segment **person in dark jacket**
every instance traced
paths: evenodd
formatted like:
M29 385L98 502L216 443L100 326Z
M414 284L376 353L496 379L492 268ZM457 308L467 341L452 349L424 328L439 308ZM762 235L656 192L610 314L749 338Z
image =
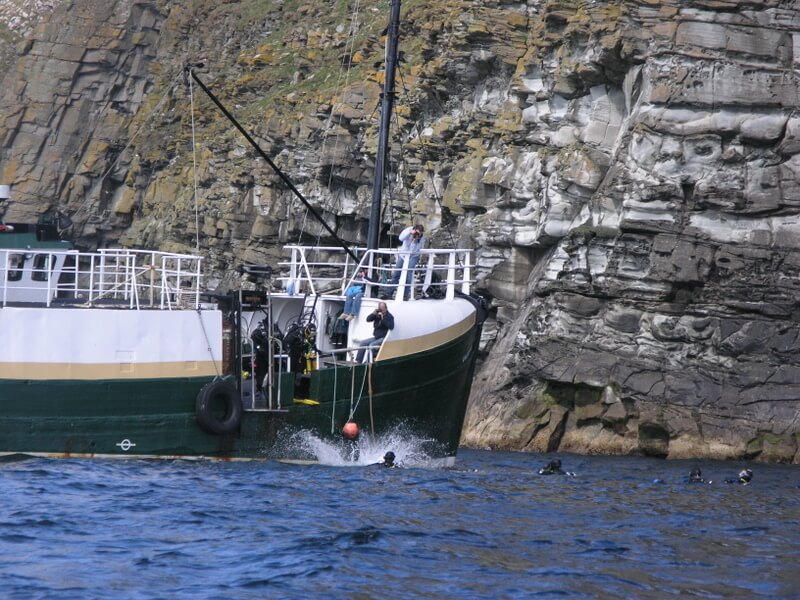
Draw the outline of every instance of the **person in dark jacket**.
M394 317L388 310L388 305L384 302L380 302L377 309L366 317L367 322L373 322L373 337L363 340L360 344L361 348L358 352L356 362L361 363L363 360L366 347L380 346L389 331L394 328Z

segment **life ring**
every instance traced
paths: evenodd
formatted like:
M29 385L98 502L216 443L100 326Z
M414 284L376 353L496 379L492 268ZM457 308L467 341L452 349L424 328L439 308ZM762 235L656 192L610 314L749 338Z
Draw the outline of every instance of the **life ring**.
M228 434L238 429L241 422L243 410L242 404L235 387L228 381L217 380L206 384L199 392L196 402L196 416L199 427L208 433L220 435Z

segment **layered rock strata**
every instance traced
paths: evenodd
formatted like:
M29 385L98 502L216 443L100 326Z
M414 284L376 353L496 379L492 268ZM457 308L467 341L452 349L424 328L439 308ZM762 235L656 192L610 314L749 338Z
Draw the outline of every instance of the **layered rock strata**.
M754 458L798 462L799 371L798 366L798 173L798 7L790 3L639 3L620 4L617 26L606 32L598 13L581 23L567 3L544 17L545 34L537 37L536 52L518 64L516 91L522 131L547 147L527 162L536 165L501 188L510 206L487 208L477 239L509 239L509 246L486 284L508 302L498 313L505 327L478 378L465 439L471 445L538 450L646 454L674 457ZM527 281L508 267L509 261L530 273ZM521 161L505 161L506 172L519 168ZM497 169L486 161L480 177ZM529 182L520 195L520 180Z

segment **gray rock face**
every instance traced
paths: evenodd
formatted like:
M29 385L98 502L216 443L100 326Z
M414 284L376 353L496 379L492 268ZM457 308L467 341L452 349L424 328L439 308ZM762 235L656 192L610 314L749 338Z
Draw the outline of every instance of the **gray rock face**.
M123 148L123 126L141 107L152 83L147 80L159 42L158 25L163 18L154 5L121 1L115 2L62 4L43 26L41 34L29 37L21 48L21 57L4 79L3 118L0 134L4 149L0 178L13 186L15 201L6 217L10 220L33 221L53 207L53 200L63 196L75 198L73 211L86 217L90 197L93 193L99 200L92 203L92 224L84 223L84 233L93 236L108 218L112 197L107 185L125 174L107 172Z
M540 216L530 246L552 245L553 251L543 258L522 302L508 297L509 321L498 334L515 336L511 347L493 347L477 382L464 440L470 445L591 452L634 452L673 457L752 458L798 462L800 364L794 343L798 335L798 186L796 122L800 96L795 43L800 25L798 7L772 1L735 12L717 11L721 4L695 2L652 8L645 2L629 8L620 42L629 62L623 80L574 90L568 100L558 96L557 68L546 81L535 64L536 79L522 82L530 93L521 121L551 143L567 140L548 179L528 207ZM525 243L514 233L528 230L528 222L496 218L490 209L487 220L503 224L517 245ZM528 426L493 425L510 403ZM552 122L553 106L560 107L561 118ZM486 376L486 372L503 372L501 381Z
M478 288L492 299L493 315L483 334L484 360L477 372L464 440L467 445L538 451L547 450L800 461L800 306L800 4L783 0L512 2L446 0L435 5L407 3L403 27L405 94L398 101L399 132L392 154L405 157L392 174L398 200L389 217L394 232L411 219L423 222L437 241L476 247ZM2 87L0 178L18 193L7 217L29 218L58 208L74 217L74 235L85 244L118 243L189 251L199 241L215 282L232 284L231 262L275 260L280 243L324 235L202 96L193 97L198 144L192 153L189 88L177 84L184 60L204 60L206 78L338 231L349 240L363 243L374 160L374 109L379 96L382 14L365 20L370 28L352 39L353 15L320 10L319 3L261 3L251 0L228 4L72 0L29 36ZM192 162L197 161L197 205Z

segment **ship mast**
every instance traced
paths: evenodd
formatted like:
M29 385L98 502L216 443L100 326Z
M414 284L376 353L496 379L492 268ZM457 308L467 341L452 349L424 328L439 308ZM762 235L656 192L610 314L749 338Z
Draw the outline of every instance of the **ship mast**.
M389 131L394 99L395 76L398 48L400 8L401 0L392 0L390 21L387 32L387 42L384 86L381 101L381 117L379 133L378 148L376 157L372 199L367 240L367 248L373 250L378 248L381 222L381 202L385 176L385 167L388 159L389 141Z

